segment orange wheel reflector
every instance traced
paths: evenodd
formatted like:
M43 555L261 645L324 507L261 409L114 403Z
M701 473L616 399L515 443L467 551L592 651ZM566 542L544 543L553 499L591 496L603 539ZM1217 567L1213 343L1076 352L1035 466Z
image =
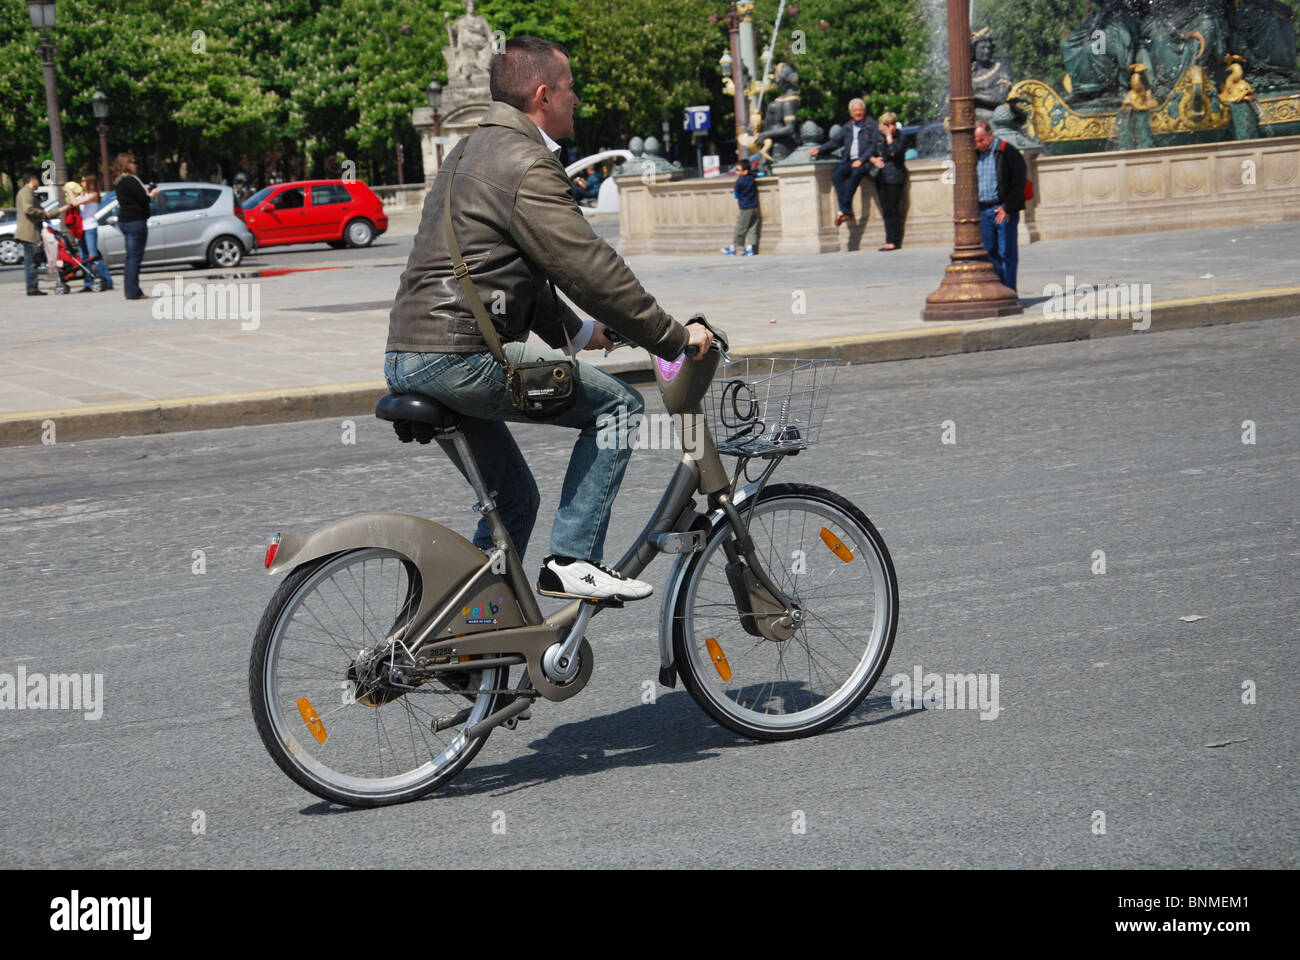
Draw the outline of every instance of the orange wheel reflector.
M827 528L823 527L820 532L820 536L822 540L831 551L844 562L848 563L854 559L854 555L844 544L840 539L830 532Z
M716 669L724 682L729 682L732 676L732 672L724 653L716 639L711 637L706 640L706 645Z
M307 698L299 698L297 704L301 716L318 743L323 744L327 736L323 723L310 702Z
M465 662L469 662L471 659L470 655L458 655L458 662L464 663Z

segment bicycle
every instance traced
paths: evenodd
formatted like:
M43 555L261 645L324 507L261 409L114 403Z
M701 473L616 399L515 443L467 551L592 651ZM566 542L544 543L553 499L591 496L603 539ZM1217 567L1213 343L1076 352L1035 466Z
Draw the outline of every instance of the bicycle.
M250 660L250 696L257 729L274 762L296 783L323 799L351 806L376 806L416 799L447 783L471 761L497 726L512 729L538 699L560 702L580 693L593 672L593 653L585 633L594 614L622 602L575 600L545 617L458 424L460 416L426 396L388 394L375 409L404 442L444 439L457 449L493 535L494 549L487 554L456 533L421 517L379 513L352 516L305 536L274 534L263 561L270 575L287 572L260 621ZM898 589L891 557L877 529L857 506L829 490L804 484L768 482L779 464L817 440L836 366L832 361L730 361L724 332L716 329L713 349L700 357L693 348L673 363L655 358L655 379L682 441L683 455L650 519L615 568L635 578L662 552L676 557L660 602L660 683L675 688L677 676L704 711L723 727L754 740L778 740L817 734L842 720L861 703L884 670L898 625ZM714 378L720 360L739 375ZM749 478L750 463L765 463L757 479ZM525 668L513 687L508 679L514 666ZM737 457L730 476L721 455Z

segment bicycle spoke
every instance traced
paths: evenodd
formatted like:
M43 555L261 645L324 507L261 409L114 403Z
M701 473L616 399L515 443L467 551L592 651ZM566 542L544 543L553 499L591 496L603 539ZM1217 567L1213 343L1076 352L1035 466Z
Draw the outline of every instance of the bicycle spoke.
M268 747L297 743L286 759L307 778L331 790L359 796L380 796L396 791L412 791L450 775L474 743L463 738L464 729L486 716L497 696L476 691L499 689L509 671L503 668L465 672L467 687L461 691L433 678L409 684L390 670L414 665L404 648L389 639L410 624L419 596L408 561L383 549L373 548L339 555L316 569L288 599L267 647L266 701L276 733ZM434 732L433 725L441 718L462 713L467 703L470 708L453 727ZM350 673L355 678L344 688Z
M777 494L769 487L745 513L758 560L773 584L803 611L804 617L786 641L741 632L741 617L732 588L724 573L726 561L722 543L731 536L730 526L717 527L682 583L687 596L676 623L685 636L688 664L697 681L691 692L707 698L743 732L796 730L831 724L860 701L883 668L896 619L888 613L882 623L878 606L882 595L890 596L886 554L870 528L837 505L796 492ZM724 681L704 640L716 635L731 668ZM755 614L760 631L777 629L778 614ZM844 562L844 551L823 543L823 530L855 555Z

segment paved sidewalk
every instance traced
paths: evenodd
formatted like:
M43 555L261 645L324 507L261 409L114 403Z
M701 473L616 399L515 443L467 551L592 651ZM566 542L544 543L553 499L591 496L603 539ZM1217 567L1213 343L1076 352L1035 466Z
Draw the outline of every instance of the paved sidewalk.
M24 298L20 271L0 287L0 445L38 443L44 420L55 420L60 440L365 413L382 387L381 364L388 314L409 245L405 240L398 255L361 261L344 250L295 273L293 255L279 257L273 271L153 271L141 277L145 292L180 291L175 318L164 313L174 299L128 302L117 293ZM709 257L636 256L629 261L647 288L680 320L700 311L728 332L735 353L839 356L858 361L894 359L1131 333L1133 317L1070 316L1059 299L1055 317L1044 317L1045 292L1086 284L1149 284L1151 329L1300 315L1300 222L1257 226L1045 242L1022 247L1019 285L1025 316L952 325L926 324L920 318L925 296L937 286L947 261L947 249L926 247L807 256ZM254 312L219 319L200 299L217 284L228 284ZM646 352L623 348L608 358L588 351L582 357L620 372L649 367ZM409 216L393 234L410 236L415 220Z

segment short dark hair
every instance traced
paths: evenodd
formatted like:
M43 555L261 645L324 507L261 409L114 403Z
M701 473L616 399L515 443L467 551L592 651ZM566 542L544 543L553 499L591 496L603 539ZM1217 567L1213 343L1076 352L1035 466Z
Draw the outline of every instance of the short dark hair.
M563 44L531 36L519 36L507 41L502 51L493 56L490 66L490 93L493 100L504 102L526 113L531 106L533 94L539 84L555 86L561 78L561 69L555 56L557 52L568 58L569 54Z
M21 179L24 184L31 179L37 179L39 182L40 176L38 172L35 168L28 168L23 171Z
M737 160L737 166L743 167L746 172L750 171L752 167L751 160L747 158L741 158Z

